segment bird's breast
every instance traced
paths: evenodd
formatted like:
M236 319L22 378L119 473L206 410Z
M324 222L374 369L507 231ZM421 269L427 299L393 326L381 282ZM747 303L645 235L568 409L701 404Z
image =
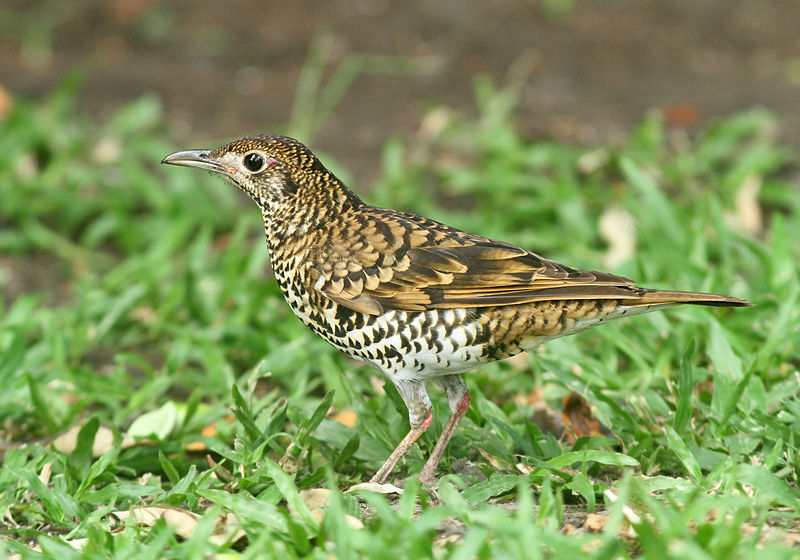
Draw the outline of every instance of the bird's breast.
M276 278L287 302L299 319L320 336L350 356L368 363L390 375L411 378L425 378L466 371L487 360L483 359L490 336L479 314L469 309L448 309L421 311L387 311L379 315L370 315L352 310L331 300L311 287L301 273L292 274L291 269L274 266Z

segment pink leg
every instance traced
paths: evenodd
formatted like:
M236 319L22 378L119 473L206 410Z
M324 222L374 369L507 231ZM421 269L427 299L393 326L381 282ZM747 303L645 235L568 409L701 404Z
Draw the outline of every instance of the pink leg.
M467 392L457 404L456 409L451 415L446 424L437 442L426 463L418 476L419 481L424 484L432 484L435 480L435 472L446 448L458 424L468 410L471 400L469 392Z
M432 421L432 413L430 413L418 428L410 430L371 479L370 482L382 484L395 467L399 461L413 444L424 432L430 425Z

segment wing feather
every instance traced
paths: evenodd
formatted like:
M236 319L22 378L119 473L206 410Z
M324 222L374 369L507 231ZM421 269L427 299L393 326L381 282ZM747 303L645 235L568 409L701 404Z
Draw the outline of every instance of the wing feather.
M513 245L466 233L418 216L370 207L363 211L355 228L343 221L340 236L331 236L319 252L311 276L315 279L314 288L331 299L356 311L375 315L391 309L414 311L439 308L499 306L550 300L579 299L641 299L641 291L629 279L611 274L570 268Z

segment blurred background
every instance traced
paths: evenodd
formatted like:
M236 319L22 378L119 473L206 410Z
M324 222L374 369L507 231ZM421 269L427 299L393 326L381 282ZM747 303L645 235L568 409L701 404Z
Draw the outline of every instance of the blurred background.
M182 507L194 523L210 501L244 525L256 555L279 558L350 557L329 544L356 543L361 558L413 549L415 557L445 557L458 546L449 536L430 544L446 517L464 521L463 558L520 557L536 549L553 558L794 558L800 538L800 336L800 165L800 2L793 0L374 0L292 1L0 0L0 518L0 558L8 550L27 558L26 541L35 540L59 559L112 546L116 557L143 558L169 546L173 557L217 557L206 536L171 538L157 511L155 530L117 522L135 505ZM462 229L516 244L573 267L613 271L648 287L708 291L748 298L757 306L744 310L681 308L610 324L469 373L472 404L441 465L465 484L440 495L449 509L423 507L422 521L410 513L425 492L405 486L404 506L369 517L366 531L336 520L296 517L298 489L345 488L369 478L410 428L399 393L374 369L349 359L304 327L291 312L270 273L259 212L245 197L208 174L158 164L172 150L218 146L246 134L284 132L306 142L328 167L371 204L419 213ZM419 472L448 414L445 396L433 388L434 425L405 458L399 476ZM536 494L537 526L514 522L492 503L531 487ZM644 519L638 538L621 529L623 507ZM356 497L341 495L340 511L365 512ZM613 512L610 524L582 523L603 507ZM520 492L518 520L534 500Z
M692 129L715 117L762 105L782 115L781 133L795 143L800 137L800 3L785 0L675 1L619 0L588 1L378 0L295 1L291 2L110 0L43 1L5 0L0 8L0 85L13 95L35 98L50 90L70 70L79 69L86 80L78 93L81 108L101 119L113 113L118 106L150 91L161 97L173 136L188 146L207 146L250 133L289 129L317 148L334 153L365 189L377 172L379 152L389 136L411 137L425 112L438 105L474 112L473 79L477 74L519 83L520 99L516 120L523 136L587 144L616 142L652 108L662 109L671 125ZM292 114L307 110L301 99L319 94L317 79L329 84L323 115Z

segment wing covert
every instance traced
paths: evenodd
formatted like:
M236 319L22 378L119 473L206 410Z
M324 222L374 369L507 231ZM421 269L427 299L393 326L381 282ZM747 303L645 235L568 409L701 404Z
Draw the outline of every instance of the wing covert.
M359 228L347 228L345 235L329 237L326 250L321 251L313 269L315 279L314 288L329 298L356 311L376 315L388 310L422 311L426 309L507 305L559 299L634 299L640 297L631 280L611 274L570 268L513 245L462 232L434 221L409 214L373 209L383 213L378 215L361 212ZM337 238L351 240L349 245L337 242Z

